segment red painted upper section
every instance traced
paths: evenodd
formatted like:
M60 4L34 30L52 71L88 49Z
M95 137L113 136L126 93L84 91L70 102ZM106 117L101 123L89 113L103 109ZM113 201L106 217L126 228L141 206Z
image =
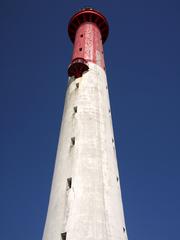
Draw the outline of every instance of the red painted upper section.
M69 73L73 74L74 70L73 63L80 59L86 61L87 63L90 62L96 63L104 69L105 69L104 57L103 48L103 43L106 39L108 35L108 24L106 18L100 13L95 10L89 8L85 9L84 9L77 13L71 18L68 29L69 35L71 39L74 43L74 47L72 59L72 62ZM76 66L76 71L77 69L77 64Z
M105 67L104 61L103 48L101 37L101 34L99 28L93 23L86 22L79 26L78 30L77 30L74 44L74 48L73 52L72 61L75 59L79 58L84 59L88 62L92 62L97 64L103 68Z
M77 30L80 25L85 22L92 22L96 24L100 30L102 39L103 44L104 43L108 36L109 30L107 19L99 12L98 11L91 8L85 8L81 10L71 17L68 27L68 32L71 40L74 42L76 33Z

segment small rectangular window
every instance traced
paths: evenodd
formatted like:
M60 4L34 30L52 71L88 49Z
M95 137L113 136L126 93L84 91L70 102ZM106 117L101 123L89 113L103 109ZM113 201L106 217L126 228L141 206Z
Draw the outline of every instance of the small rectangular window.
M74 145L75 145L75 137L72 137L71 140L71 144Z
M76 88L79 88L79 83L76 83Z
M71 177L67 179L67 190L69 190L72 186L72 177Z
M74 109L74 113L77 113L77 106L75 106Z
M65 232L63 233L61 233L61 238L62 240L66 240L67 233Z

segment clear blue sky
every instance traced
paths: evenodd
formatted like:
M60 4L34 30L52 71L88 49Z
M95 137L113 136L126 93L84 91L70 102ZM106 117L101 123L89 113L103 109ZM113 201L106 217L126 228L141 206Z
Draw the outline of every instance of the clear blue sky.
M1 191L0 204L0 240L41 240L46 214L62 113L67 82L67 67L70 61L72 50L72 45L67 34L67 28L68 20L74 12L82 7L89 5L99 9L107 16L110 26L110 34L105 46L105 53L113 119L118 160L120 164L121 183L129 240L165 240L180 239L180 143L180 28L180 2L173 0L150 0L109 1L31 0L1 0L0 7L0 25L1 29L0 44L0 187Z

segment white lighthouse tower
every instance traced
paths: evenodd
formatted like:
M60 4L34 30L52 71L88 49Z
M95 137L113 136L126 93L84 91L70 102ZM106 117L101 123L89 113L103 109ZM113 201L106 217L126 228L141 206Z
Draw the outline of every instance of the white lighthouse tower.
M75 14L71 19L69 23L68 30L70 38L74 45L72 60L68 70L69 77L62 122L51 191L47 216L43 237L43 240L127 240L127 236L123 210L115 146L107 82L105 69L103 45L108 35L108 23L105 17L99 12L91 8L84 8Z

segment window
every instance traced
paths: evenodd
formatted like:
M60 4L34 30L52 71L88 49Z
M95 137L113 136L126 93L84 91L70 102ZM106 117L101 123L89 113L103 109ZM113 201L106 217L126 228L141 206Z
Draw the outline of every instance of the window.
M74 113L77 113L77 106L74 106Z
M82 48L79 48L79 51L82 51Z
M118 179L120 178L116 177L117 182L120 180Z
M123 228L123 232L125 232L126 231L124 226Z
M82 39L83 35L83 34L81 34L80 36Z
M76 83L76 88L79 88L79 83Z
M65 232L63 233L61 233L61 238L62 240L66 240L67 233Z
M68 178L67 179L67 190L69 190L72 186L72 177Z
M74 145L75 145L75 137L72 137L71 140L71 144Z

